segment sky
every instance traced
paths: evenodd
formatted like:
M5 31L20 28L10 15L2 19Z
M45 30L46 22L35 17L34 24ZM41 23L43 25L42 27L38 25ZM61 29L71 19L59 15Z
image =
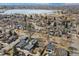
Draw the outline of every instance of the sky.
M44 5L55 6L59 6L57 5L61 6L65 4L63 3L0 3L0 5Z
M41 5L54 6L64 6L75 5L79 5L79 3L15 3L11 2L13 3L0 3L0 5L28 5L29 6L34 5L32 6L37 5Z
M78 3L79 1L79 0L0 0L0 3Z

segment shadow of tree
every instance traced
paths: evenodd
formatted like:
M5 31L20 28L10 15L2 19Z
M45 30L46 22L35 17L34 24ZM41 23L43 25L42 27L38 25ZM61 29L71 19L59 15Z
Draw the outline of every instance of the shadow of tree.
M74 47L70 47L68 48L70 51L75 50L77 51L78 49Z

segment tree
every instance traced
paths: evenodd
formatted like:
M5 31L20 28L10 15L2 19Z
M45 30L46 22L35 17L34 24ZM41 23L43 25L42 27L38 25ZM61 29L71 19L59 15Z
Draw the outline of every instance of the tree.
M27 27L27 18L26 20L27 15L24 15L24 24L25 24L24 28L26 31Z
M24 15L24 19L25 23L27 20L26 19L27 15Z
M31 40L32 32L32 24L30 22L27 27L29 32L29 40Z
M47 21L47 25L46 26L47 30L47 34L48 36L47 35L48 43L50 42L49 35L50 29L49 25L51 24L49 19L47 17L45 18Z

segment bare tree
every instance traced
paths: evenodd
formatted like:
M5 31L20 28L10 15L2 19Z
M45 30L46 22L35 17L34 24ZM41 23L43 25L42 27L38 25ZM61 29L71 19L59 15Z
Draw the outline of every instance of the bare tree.
M29 40L31 40L32 32L32 23L29 23L28 26L29 36Z

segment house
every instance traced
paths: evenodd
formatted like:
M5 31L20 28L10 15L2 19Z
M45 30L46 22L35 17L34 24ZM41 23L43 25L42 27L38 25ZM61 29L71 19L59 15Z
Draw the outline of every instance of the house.
M33 38L29 43L30 44L27 44L24 48L24 49L29 51L33 48L34 48L37 43L37 40Z
M21 48L25 46L29 41L27 37L24 36L20 38L21 40L16 46L16 48Z
M54 53L55 49L55 45L51 42L49 42L49 44L47 46L47 52L49 56L51 56L56 55Z

